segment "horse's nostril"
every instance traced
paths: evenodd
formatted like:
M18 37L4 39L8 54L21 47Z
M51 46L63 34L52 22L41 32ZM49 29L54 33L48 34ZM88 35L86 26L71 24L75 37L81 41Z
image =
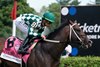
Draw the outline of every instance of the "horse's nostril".
M89 47L91 47L93 43L93 41L89 40Z
M94 42L90 40L89 39L89 43L92 44Z

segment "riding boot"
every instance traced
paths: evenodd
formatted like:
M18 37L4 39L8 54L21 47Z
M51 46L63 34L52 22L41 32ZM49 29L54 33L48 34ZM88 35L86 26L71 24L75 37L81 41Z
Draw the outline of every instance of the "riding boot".
M28 48L29 48L29 44L30 38L26 37L26 38L21 46L18 51L19 54L29 54L29 52L27 52Z

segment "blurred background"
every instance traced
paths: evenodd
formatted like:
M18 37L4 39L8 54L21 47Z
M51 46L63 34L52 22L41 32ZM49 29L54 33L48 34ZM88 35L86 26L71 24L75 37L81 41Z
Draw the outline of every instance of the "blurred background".
M72 5L73 7L74 5L74 7L78 12L77 11L78 15L83 15L82 14L82 11L85 12L83 11L88 12L84 15L91 13L89 14L92 14L94 15L91 16L98 15L97 17L100 17L100 14L97 13L97 14L93 14L95 12L93 10L95 9L97 12L99 8L100 10L100 7L95 7L92 9L91 8L89 12L88 9L92 7L85 7L88 6L99 6L100 4L100 0L0 0L0 46L3 46L4 44L5 39L6 39L10 36L12 35L13 29L12 31L13 26L13 22L14 18L12 18L13 11L14 7L14 2L17 1L17 5L16 5L17 7L15 12L16 17L20 15L20 14L29 13L38 14L36 15L42 16L43 13L48 10L52 12L56 15L56 21L54 26L53 27L54 29L58 27L59 27L60 23L65 21L65 20L69 18L69 19L71 18L76 19L81 23L81 21L84 26L83 22L84 23L89 23L87 22L91 20L86 21L84 20L78 19L80 17L75 18L73 17L77 16L77 15L73 16L69 15L66 14L66 16L61 13L62 8L65 6L66 6L66 8L70 9ZM98 47L100 47L100 46L96 45L98 46L95 46L92 48L89 49L91 50L84 50L86 51L81 50L76 46L72 46L74 49L73 48L74 52L72 54L73 56L82 55L82 56L87 55L95 55L99 56L100 54L97 53L100 53L100 52L99 48L97 48ZM17 28L16 36L21 38L25 38L25 37ZM100 42L98 40L100 39L92 39L97 43L93 43L96 44ZM99 21L94 21L94 23L97 22L99 22L100 20L96 19ZM94 47L95 47L98 49L96 51ZM62 21L62 18L66 18L64 19ZM82 53L85 52L85 54ZM82 52L79 51L84 51ZM94 12L90 12L92 11ZM88 17L90 17L89 15Z

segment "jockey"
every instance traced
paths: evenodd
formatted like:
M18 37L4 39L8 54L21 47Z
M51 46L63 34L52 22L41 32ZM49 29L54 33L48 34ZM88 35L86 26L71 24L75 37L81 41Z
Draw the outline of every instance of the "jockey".
M27 36L24 41L20 48L19 49L18 53L21 54L27 54L28 53L27 50L29 48L27 48L29 44L31 41L31 39L38 38L38 37L41 38L45 39L48 34L53 31L52 26L51 24L55 22L55 18L54 14L48 11L44 13L43 16L44 17L39 17L38 15L30 14L23 14L19 16L19 17L14 20L15 23L17 27L18 28L24 33L27 35Z

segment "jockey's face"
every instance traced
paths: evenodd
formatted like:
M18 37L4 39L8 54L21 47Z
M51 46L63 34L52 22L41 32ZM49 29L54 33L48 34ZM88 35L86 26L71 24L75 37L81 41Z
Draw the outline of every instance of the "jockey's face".
M42 26L44 27L45 26L50 27L51 24L50 23L48 20L43 19L42 22Z

